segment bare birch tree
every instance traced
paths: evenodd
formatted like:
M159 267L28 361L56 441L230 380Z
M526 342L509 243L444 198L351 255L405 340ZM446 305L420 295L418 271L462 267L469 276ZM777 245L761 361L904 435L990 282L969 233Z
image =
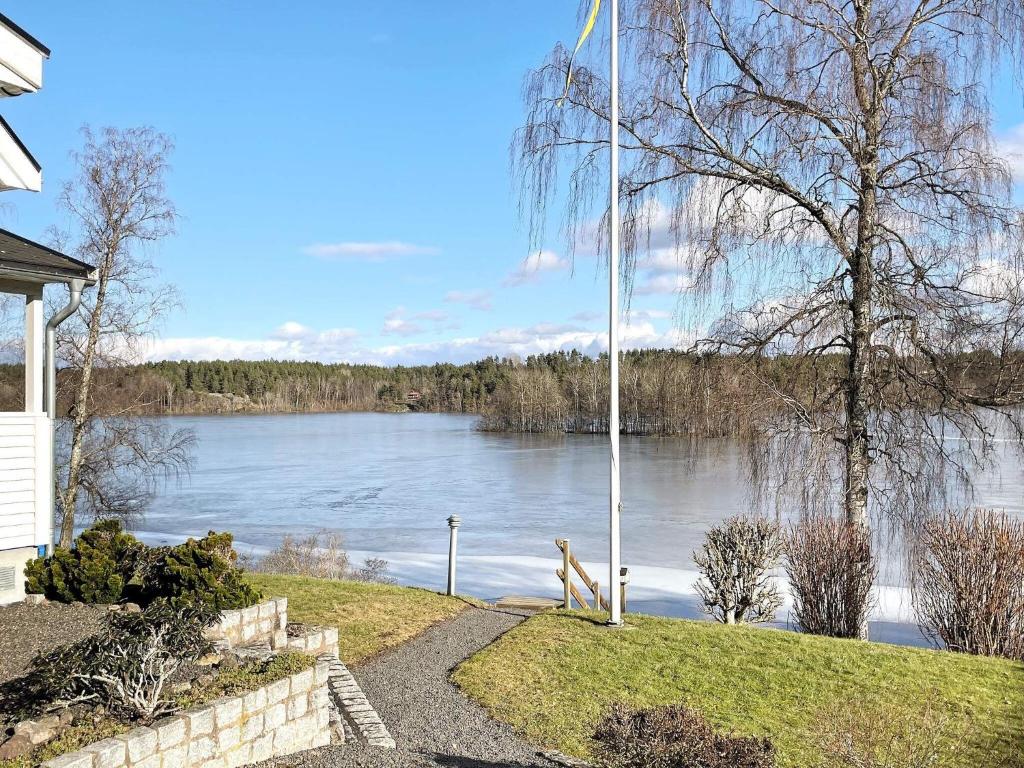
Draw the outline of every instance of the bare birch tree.
M1009 170L994 149L990 95L992 78L1020 72L1024 7L1012 0L623 0L621 131L624 277L653 257L674 256L686 284L682 313L708 337L702 351L731 353L749 361L750 380L766 394L753 466L762 486L795 494L809 504L841 509L852 524L868 527L871 511L909 522L992 450L998 429L1021 438L1019 411L1010 407L1023 401L1021 215L1012 203ZM579 68L560 108L569 53L559 46L525 84L527 119L512 143L513 169L523 189L524 213L538 242L544 238L547 215L555 201L567 205L564 232L570 246L595 243L595 214L607 213L603 189L608 140L608 87L605 61Z
M177 213L164 188L171 143L167 137L149 128L104 129L97 135L85 128L83 149L73 155L78 171L62 188L59 203L69 220L68 232L54 232L54 238L80 258L96 266L97 285L83 295L82 307L75 318L61 327L58 355L67 366L61 379L71 405L69 417L62 425L66 455L57 495L61 515L60 546L71 546L77 513L82 510L95 516L131 518L141 510L160 478L187 468L193 436L188 431L164 429L156 423L132 418L130 406L111 411L101 405L110 400L95 389L94 368L117 366L136 359L140 344L154 329L155 325L175 302L173 289L156 282L156 271L144 248L172 233Z

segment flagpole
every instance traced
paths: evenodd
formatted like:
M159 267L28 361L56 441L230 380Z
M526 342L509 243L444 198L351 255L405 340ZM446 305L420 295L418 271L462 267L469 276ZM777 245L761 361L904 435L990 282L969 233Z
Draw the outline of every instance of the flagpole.
M615 627L622 624L620 592L619 588L621 559L620 546L620 521L621 501L619 455L620 420L619 413L619 259L620 241L618 186L619 178L619 150L618 131L619 109L618 35L619 29L618 0L611 0L610 7L610 229L609 250L609 333L610 397L609 420L610 457L609 520L610 572L608 581L610 613L608 624Z

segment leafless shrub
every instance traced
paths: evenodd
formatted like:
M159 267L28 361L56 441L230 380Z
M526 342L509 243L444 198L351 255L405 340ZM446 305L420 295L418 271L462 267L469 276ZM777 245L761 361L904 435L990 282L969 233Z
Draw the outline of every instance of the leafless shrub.
M785 564L793 595L795 616L801 631L813 634L852 638L864 636L870 604L870 590L878 567L871 549L870 531L840 518L823 514L808 514L792 525L784 542Z
M701 550L692 556L702 576L695 586L704 603L704 609L719 621L728 624L771 621L783 601L770 571L777 566L781 551L779 526L763 518L736 516L710 529Z
M946 513L925 522L914 558L913 586L915 609L924 634L951 650L983 655L1024 659L1024 523L992 510L965 510Z
M823 758L818 768L932 768L938 765L951 764L951 759L963 756L965 744L962 735L948 717L930 707L926 707L923 713L853 704L827 710L819 718L817 730L822 736Z
M343 536L335 532L324 530L302 538L286 535L277 548L261 556L252 558L248 568L255 571L270 573L299 575L325 579L347 579L363 581L388 582L387 571L389 567L387 561L379 558L368 558L360 569L353 567L345 548Z
M683 705L674 705L637 709L616 703L605 716L594 733L601 765L611 768L741 768L773 768L776 764L774 747L767 738L743 737L720 733L698 712Z

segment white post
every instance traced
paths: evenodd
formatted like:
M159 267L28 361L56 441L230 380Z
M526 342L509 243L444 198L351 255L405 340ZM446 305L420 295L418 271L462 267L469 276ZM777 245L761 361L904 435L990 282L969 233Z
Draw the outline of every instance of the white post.
M448 573L447 590L447 595L454 595L456 587L457 536L457 532L458 528L461 524L461 519L456 515L451 515L447 520L450 530L450 539Z
M618 197L619 165L618 126L619 112L618 35L619 31L618 0L611 0L610 9L610 226L609 253L609 325L610 401L609 426L610 450L609 539L610 551L610 612L608 624L615 627L622 624L620 596L615 586L618 582L621 562L620 545L620 515L621 507L619 453L619 342L618 336L619 310L618 282L619 278L619 202Z
M44 379L44 310L41 286L38 292L26 294L24 343L25 385L24 410L29 413L42 413L44 409L43 383Z

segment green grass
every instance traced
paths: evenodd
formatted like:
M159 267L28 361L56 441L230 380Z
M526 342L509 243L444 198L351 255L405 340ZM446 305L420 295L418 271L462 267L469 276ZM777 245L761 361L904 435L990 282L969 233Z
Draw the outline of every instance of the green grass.
M783 768L818 766L824 713L854 706L885 720L898 711L913 718L940 715L959 728L964 742L944 755L944 766L1002 765L1024 741L1024 664L893 645L822 638L777 630L726 626L702 622L631 616L632 629L610 630L595 622L592 614L559 612L536 615L458 667L453 676L456 683L498 719L509 723L536 743L584 758L590 754L590 736L605 709L616 700L640 706L683 702L699 710L717 726L744 735L767 735L775 742Z
M411 639L434 624L454 616L467 607L466 599L449 597L423 589L362 582L315 579L310 577L253 574L246 576L269 597L283 596L288 598L288 617L290 621L338 627L340 656L347 664L355 664Z

